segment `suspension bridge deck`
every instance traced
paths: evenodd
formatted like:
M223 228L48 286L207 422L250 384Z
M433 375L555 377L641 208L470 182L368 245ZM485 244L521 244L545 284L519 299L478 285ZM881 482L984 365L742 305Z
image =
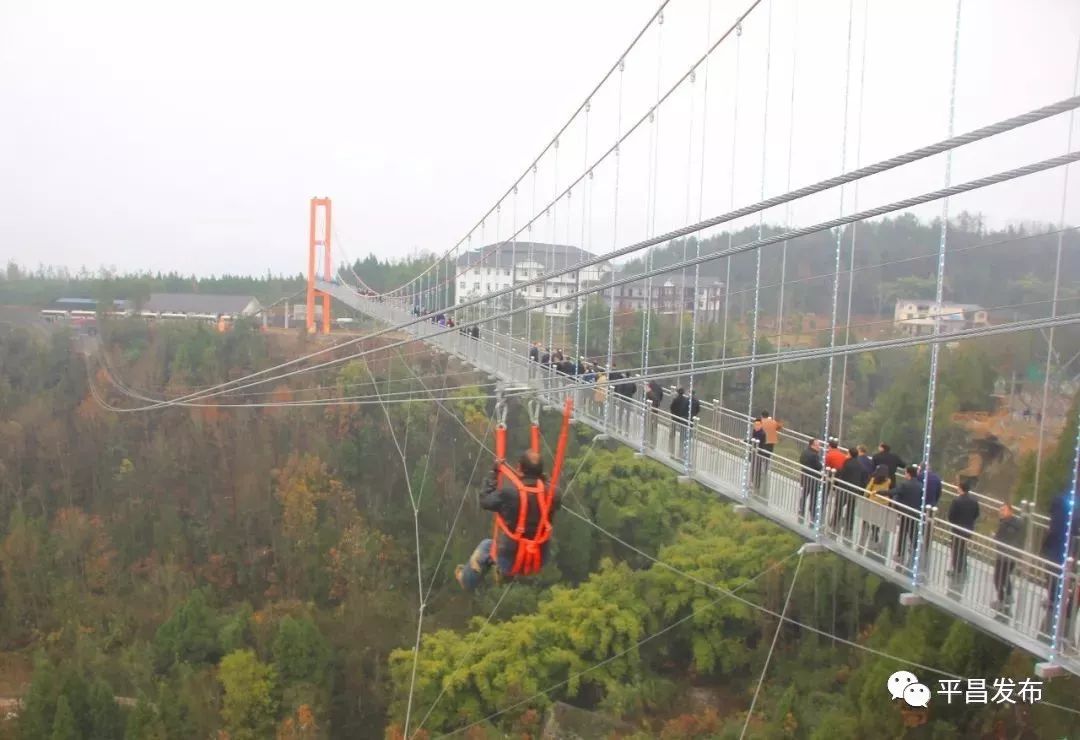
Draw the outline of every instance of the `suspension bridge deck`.
M409 327L411 334L510 384L531 386L542 401L556 407L568 393L576 396L574 422L585 424L720 494L744 511L753 511L904 589L902 604L929 603L1045 661L1039 670L1049 676L1059 668L1080 675L1080 620L1075 619L1075 599L1071 602L1054 649L1051 589L1064 570L1066 594L1077 588L1077 572L1072 562L1065 569L1032 553L1033 528L1045 528L1045 519L1028 518L1027 550L1012 548L980 533L956 534L940 509L929 506L924 514L895 505L887 506L777 453L768 458L755 455L745 440L745 415L714 407L712 425L697 418L690 427L682 426L664 410L652 410L641 400L600 392L527 360L527 342L483 328L480 338L422 321ZM347 286L320 281L319 288L363 314L395 326L416 320L403 307L362 297ZM920 533L924 546L916 559L913 546ZM960 574L952 572L958 555L965 564ZM992 511L995 503L983 496L981 506Z

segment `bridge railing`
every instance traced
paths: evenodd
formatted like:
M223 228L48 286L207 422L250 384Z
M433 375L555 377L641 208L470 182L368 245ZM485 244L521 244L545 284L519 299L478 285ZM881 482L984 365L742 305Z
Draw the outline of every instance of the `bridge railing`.
M962 532L947 522L945 502L955 489L943 487L943 501L921 513L854 488L827 471L813 471L780 454L766 455L746 440L747 416L719 406L717 402L703 402L701 414L685 426L666 409L654 409L642 398L626 398L613 390L618 381L590 386L529 359L525 342L487 331L477 339L459 332L436 334L444 328L424 322L409 328L414 335L427 337L440 348L468 359L478 367L521 385L530 385L546 403L557 407L568 394L575 398L575 417L723 492L730 498L759 504L768 515L805 536L851 553L859 560L901 575L932 594L951 600L1026 637L1048 645L1052 640L1051 605L1058 580L1065 574L1069 604L1059 640L1060 653L1076 657L1080 651L1080 625L1075 618L1077 567L1071 560L1064 566L1034 555L1030 533L1023 548L1010 546L979 532ZM388 304L372 304L370 313L397 324L409 314ZM1000 502L978 495L984 514L996 513ZM793 430L783 430L789 439L805 445L809 437ZM916 541L921 543L918 574L914 570ZM1033 523L1045 529L1045 516Z
M523 339L494 332L484 327L479 344L485 348L488 368L496 371L501 367L506 367L507 358L524 358L522 362L512 362L514 366L528 368L528 354L530 343ZM722 407L717 399L701 400L702 411L700 415L704 423L711 423L712 427L723 434L737 438L745 437L751 420L747 414ZM1042 541L1049 526L1049 517L1037 511L1026 501L1022 501L1016 507L1023 516L1026 529L1025 544L1028 550L1037 547ZM980 517L983 522L994 522L1004 501L973 489L970 494L980 506ZM798 449L806 446L813 437L797 430L786 427L779 431L780 440L790 442ZM942 480L942 498L938 505L943 511L960 494L955 484ZM555 374L548 366L542 366L539 372L540 377L552 378ZM398 308L398 320L408 318L408 312ZM673 385L665 389L666 397L673 397L675 390ZM521 375L517 380L525 380L529 375L538 376L535 372ZM389 305L372 302L374 308Z

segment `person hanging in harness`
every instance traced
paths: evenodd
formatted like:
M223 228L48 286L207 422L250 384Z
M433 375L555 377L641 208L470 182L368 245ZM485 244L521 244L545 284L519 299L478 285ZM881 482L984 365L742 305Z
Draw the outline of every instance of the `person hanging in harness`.
M506 443L505 406L496 409L503 419L496 430L496 461L491 475L480 494L480 507L494 513L494 535L479 542L466 564L456 566L455 577L464 590L474 591L492 565L497 565L497 579L536 575L543 567L549 549L553 517L560 507L560 497L557 491L573 403L568 399L565 403L561 428L550 479L545 474L540 453L539 404L535 401L530 404L531 428L531 447L520 456L516 468L509 468L504 459Z

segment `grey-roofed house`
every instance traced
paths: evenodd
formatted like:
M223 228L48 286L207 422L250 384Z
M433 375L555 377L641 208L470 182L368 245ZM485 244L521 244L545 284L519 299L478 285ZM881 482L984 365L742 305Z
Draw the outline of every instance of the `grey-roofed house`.
M248 295L224 295L185 293L153 293L142 307L141 315L145 317L170 318L191 318L211 320L224 317L233 319L255 315L263 309L256 297Z

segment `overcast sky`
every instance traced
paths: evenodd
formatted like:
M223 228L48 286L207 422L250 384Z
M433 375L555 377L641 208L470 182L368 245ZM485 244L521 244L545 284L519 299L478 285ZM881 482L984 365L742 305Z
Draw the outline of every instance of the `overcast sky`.
M320 194L333 198L336 236L351 255L402 256L417 248L443 251L457 242L527 166L655 10L658 0L308 2L0 0L0 260L61 265L213 273L300 272L305 266L308 198ZM802 185L946 136L954 5L948 0L871 0L867 16L862 0L766 0L751 14L737 43L734 35L623 149L619 164L619 221L615 231L614 158L596 168L595 178L536 226L535 239L578 242L597 252L759 198ZM962 17L955 129L957 133L1070 96L1080 32L1080 4L1074 0L965 0ZM639 118L751 1L671 0L662 29L651 28L627 60L621 109L623 128ZM473 244L503 238L593 160L615 141L619 75L595 97L588 121L578 120L560 143L557 181L553 153L538 167L535 197L531 176ZM1066 151L1067 116L957 153L952 170L954 183ZM981 210L992 224L1060 218L1061 171L958 198L950 210ZM863 208L943 185L944 157L862 185L858 204ZM843 207L837 192L768 215L769 220L811 223L854 208L854 189L847 188ZM1075 176L1068 219L1080 222L1080 184ZM849 8L853 3L850 70L847 85Z

